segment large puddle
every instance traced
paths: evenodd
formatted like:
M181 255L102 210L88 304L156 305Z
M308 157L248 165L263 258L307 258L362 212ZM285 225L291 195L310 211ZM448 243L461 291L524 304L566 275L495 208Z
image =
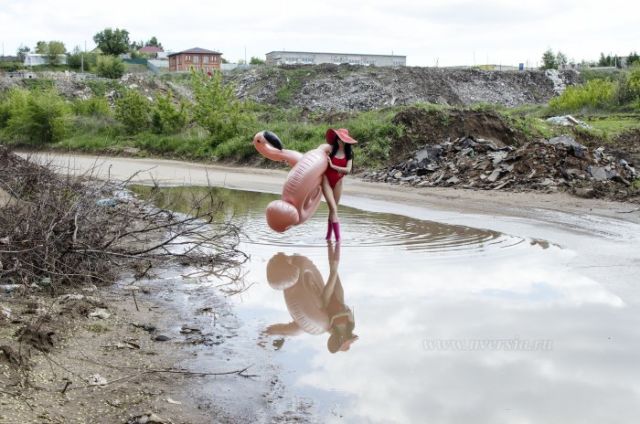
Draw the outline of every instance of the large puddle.
M249 289L230 298L242 325L242 332L256 349L269 351L289 392L309 405L310 413L318 422L572 422L633 421L640 411L640 371L635 357L640 351L638 308L606 289L603 285L570 266L577 253L548 242L462 226L447 225L396 215L341 208L343 242L338 247L323 240L327 217L324 205L310 222L280 235L269 230L264 219L265 204L277 197L269 194L213 189L226 202L222 213L243 225L245 235L240 249L252 256L246 267ZM175 188L162 190L163 205L178 210L186 208L191 197L205 192Z

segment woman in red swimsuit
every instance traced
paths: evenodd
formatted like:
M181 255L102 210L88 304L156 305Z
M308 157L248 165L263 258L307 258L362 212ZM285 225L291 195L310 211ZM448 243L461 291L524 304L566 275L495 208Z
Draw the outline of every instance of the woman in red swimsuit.
M328 167L323 178L322 188L325 199L329 208L329 216L326 240L330 240L333 231L336 241L340 241L340 228L337 208L339 203L342 191L342 178L351 171L353 158L352 145L358 142L349 136L348 130L343 128L336 129L329 128L326 133L326 141L333 147L328 158Z

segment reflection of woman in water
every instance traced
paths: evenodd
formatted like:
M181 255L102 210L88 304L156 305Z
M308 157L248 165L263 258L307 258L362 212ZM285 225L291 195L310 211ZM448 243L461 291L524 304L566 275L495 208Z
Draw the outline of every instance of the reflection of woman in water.
M353 333L355 326L353 311L344 304L344 293L338 273L338 268L340 256L340 246L329 244L328 250L330 273L325 286L322 276L314 265L308 258L298 255L289 256L279 253L270 259L267 269L267 277L270 285L276 289L284 289L284 295L287 307L294 321L287 324L275 324L268 327L266 333L272 335L295 335L303 332L318 335L326 332L330 333L327 344L328 350L332 353L349 350L350 346L359 337Z

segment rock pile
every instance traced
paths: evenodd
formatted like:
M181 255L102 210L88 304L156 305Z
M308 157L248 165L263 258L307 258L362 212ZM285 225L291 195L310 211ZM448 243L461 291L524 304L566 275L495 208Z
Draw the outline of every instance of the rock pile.
M267 104L285 104L289 106L305 107L315 111L362 111L392 106L428 103L447 105L470 105L478 103L487 103L511 107L526 104L544 103L568 86L579 82L579 75L573 71L550 72L534 71L515 72L511 71L484 71L477 69L429 68L419 67L376 67L324 64L320 65L294 65L279 67L258 67L233 71L225 75L225 80L234 84L239 98Z
M548 191L568 190L582 197L604 196L602 186L610 186L607 194L621 190L628 194L626 189L632 186L632 182L637 176L636 170L625 160L617 160L601 147L591 151L570 137L562 136L529 142L519 147L501 145L491 140L466 136L436 144L425 146L408 159L381 171L365 173L363 179L418 186L452 186L464 188L489 189L541 190Z

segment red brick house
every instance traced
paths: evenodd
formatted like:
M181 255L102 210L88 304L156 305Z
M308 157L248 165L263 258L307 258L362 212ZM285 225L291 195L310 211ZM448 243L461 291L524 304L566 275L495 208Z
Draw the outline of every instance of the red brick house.
M172 53L168 55L169 61L169 69L171 72L180 71L188 71L193 68L202 70L206 72L220 69L222 60L222 53L200 48L193 48L184 51Z
M137 51L140 53L145 54L153 58L157 58L159 53L163 53L164 52L163 48L155 46L144 46Z

